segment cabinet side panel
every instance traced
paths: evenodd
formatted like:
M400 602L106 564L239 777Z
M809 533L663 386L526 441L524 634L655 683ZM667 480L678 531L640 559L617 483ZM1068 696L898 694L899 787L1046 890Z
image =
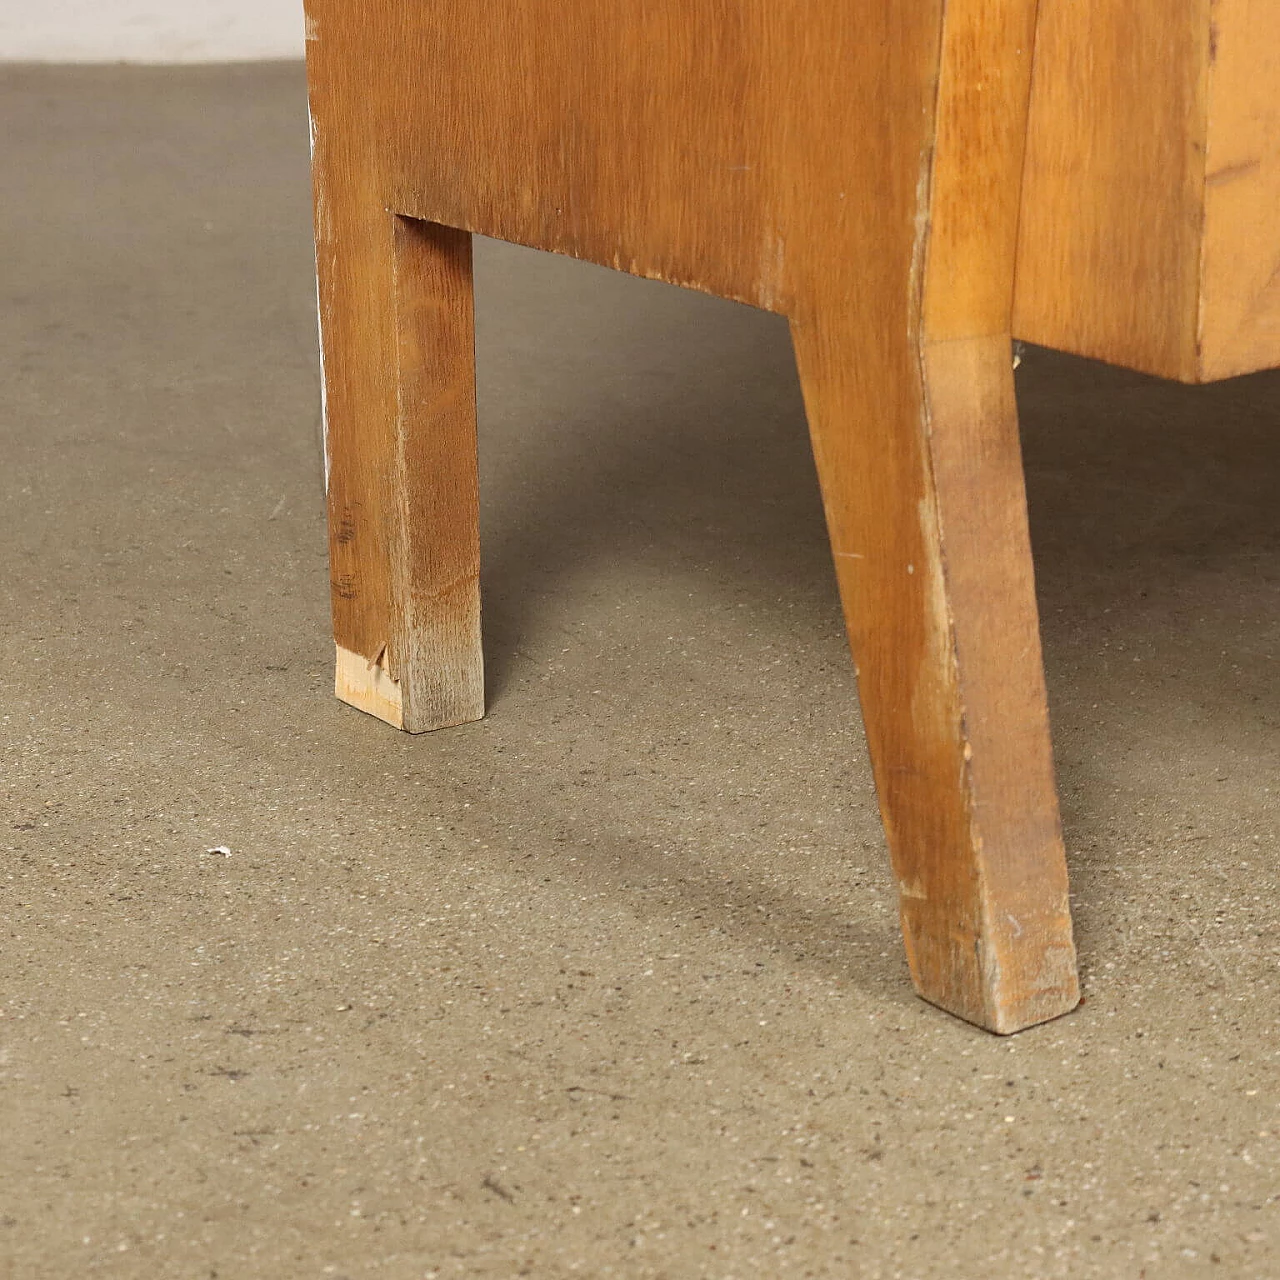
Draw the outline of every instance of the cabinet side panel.
M1202 377L1212 379L1280 365L1280 7L1272 0L1218 0L1213 13L1209 83L1205 231L1200 321Z
M1017 265L1014 333L1031 341L1169 377L1196 380L1199 368L1196 339L1204 169L1203 155L1209 32L1208 0L1172 5L1168 0L1040 0Z

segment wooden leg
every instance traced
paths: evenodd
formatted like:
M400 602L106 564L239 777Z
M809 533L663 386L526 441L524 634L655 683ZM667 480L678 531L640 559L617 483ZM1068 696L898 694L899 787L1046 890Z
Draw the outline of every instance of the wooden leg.
M885 830L900 890L902 922L913 980L923 998L993 1031L1008 1033L1066 1012L1079 1003L1065 866L1052 767L1008 338L956 339L919 348L905 316L899 326L861 323L856 300L837 298L792 325Z
M324 186L326 172L317 154L317 249L326 405L326 455L337 696L407 731L418 732L479 719L484 713L480 622L471 239L466 233L385 213L374 201Z

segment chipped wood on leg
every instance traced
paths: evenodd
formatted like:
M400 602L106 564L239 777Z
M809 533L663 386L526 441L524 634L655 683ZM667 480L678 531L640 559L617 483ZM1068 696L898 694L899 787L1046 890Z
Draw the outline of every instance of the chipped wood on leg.
M398 728L404 728L403 698L399 682L392 678L383 663L385 648L372 660L336 644L335 693L339 699Z

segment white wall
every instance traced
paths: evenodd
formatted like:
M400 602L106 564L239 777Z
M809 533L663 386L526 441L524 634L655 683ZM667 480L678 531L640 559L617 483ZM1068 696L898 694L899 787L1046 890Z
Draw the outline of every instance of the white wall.
M203 62L302 57L303 51L302 0L0 0L0 60L57 61Z

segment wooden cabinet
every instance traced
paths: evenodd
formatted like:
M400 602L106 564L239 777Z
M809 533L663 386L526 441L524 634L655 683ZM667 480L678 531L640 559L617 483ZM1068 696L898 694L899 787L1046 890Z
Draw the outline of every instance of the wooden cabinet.
M1034 341L1194 382L1280 362L1280 118L1276 97L1280 0L1040 0L1037 38L1035 0L709 0L620 5L613 0L307 0L337 693L351 703L415 733L483 715L470 235L482 233L735 298L789 317L891 856L912 977L926 999L990 1029L1009 1032L1070 1010L1079 1000L1064 852L1054 785L1010 357L1010 330Z
M1280 4L1269 0L1040 0L1018 251L1013 331L1027 340L1188 382L1202 382L1280 364Z

